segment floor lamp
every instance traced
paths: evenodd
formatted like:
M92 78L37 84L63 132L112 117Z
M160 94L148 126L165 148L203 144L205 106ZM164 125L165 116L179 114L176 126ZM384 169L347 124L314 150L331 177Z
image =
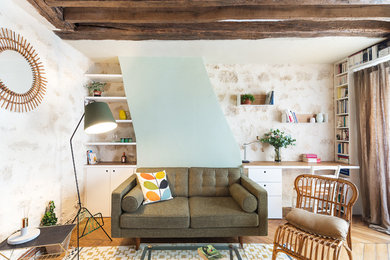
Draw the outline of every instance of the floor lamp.
M78 211L76 216L73 220L73 224L77 218L77 259L79 259L79 217L82 212L87 212L91 217L98 225L104 232L111 241L113 240L108 234L103 227L90 212L87 208L82 206L79 189L75 163L72 142L73 138L81 123L84 118L84 131L88 134L95 134L104 133L112 130L116 128L117 124L107 103L101 102L93 102L85 106L85 112L81 117L70 139L70 144L73 166L76 186L78 199Z

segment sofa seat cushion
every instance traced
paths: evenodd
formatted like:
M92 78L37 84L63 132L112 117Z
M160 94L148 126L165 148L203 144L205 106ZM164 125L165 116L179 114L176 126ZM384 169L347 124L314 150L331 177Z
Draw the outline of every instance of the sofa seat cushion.
M255 227L259 225L258 215L255 213L248 213L242 210L232 197L189 197L189 204L191 220L191 228L202 228L237 227Z
M145 205L141 205L138 210L132 213L123 213L120 217L120 227L123 228L189 228L190 219L189 212L188 198L184 197L176 197L171 200L154 203Z

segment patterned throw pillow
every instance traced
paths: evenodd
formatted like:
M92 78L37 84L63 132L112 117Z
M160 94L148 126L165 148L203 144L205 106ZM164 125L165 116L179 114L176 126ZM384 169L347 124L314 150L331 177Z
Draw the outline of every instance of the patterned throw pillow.
M147 204L156 202L160 201L173 199L168 183L166 176L166 171L159 171L161 172L149 173L136 173L138 181L139 182L144 196L144 200L143 204Z

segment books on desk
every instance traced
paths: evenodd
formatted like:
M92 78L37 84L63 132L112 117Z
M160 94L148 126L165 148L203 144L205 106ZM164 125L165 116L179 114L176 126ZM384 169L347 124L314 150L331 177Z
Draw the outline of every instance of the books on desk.
M321 159L315 154L303 154L302 156L302 160L303 162L314 163L320 163L321 161Z

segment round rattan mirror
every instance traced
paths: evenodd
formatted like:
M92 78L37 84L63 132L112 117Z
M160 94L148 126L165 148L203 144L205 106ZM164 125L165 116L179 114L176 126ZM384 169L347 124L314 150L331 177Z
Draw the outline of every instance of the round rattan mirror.
M10 30L1 27L0 36L0 107L17 112L25 112L35 109L41 102L46 90L46 79L42 76L44 73L44 69L42 64L39 60L39 58L33 47L20 35Z

